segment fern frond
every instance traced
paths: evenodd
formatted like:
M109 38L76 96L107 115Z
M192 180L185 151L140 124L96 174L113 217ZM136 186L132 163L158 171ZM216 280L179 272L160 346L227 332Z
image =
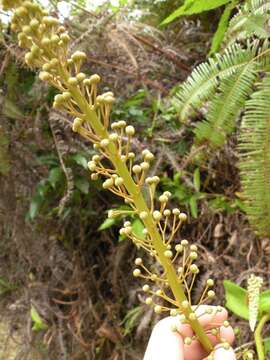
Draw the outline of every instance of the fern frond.
M213 147L221 147L225 142L228 134L232 133L235 128L236 120L241 111L246 100L252 92L252 88L254 83L257 78L257 74L255 64L251 62L240 68L232 75L228 78L222 81L220 87L220 93L216 94L213 99L210 106L205 120L197 124L195 131L195 134L198 142L208 141L209 144Z
M225 51L223 55L218 54L216 60L211 59L207 62L203 63L196 67L186 81L181 85L172 101L172 102L175 107L181 121L185 122L190 115L197 109L201 107L207 100L213 96L221 80L222 80L234 74L243 67L249 66L249 63L253 61L258 51L258 45L250 46L245 49L243 49L240 45L234 44Z
M258 89L246 103L246 111L242 123L239 144L239 152L240 160L239 164L243 195L246 203L246 212L250 222L261 236L270 236L270 145L270 73L268 73L260 85Z
M259 38L268 38L270 34L267 30L267 23L270 17L270 0L252 0L247 2L240 8L238 13L231 19L228 30L226 38L226 42L227 46L236 40L245 39L249 37L254 35Z

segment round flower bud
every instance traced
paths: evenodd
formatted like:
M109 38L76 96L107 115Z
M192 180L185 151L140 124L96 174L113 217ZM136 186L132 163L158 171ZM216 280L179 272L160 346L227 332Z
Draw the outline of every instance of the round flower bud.
M30 52L29 52L25 54L25 62L28 64L26 65L32 66L34 61L34 57L32 53Z
M190 267L190 269L191 273L196 274L200 271L199 270L197 266L198 265L192 264Z
M103 186L104 189L108 189L113 186L114 182L115 181L111 178L108 179L104 181L102 186Z
M83 120L84 119L79 118L75 118L73 122L72 129L74 132L78 132L79 128L82 126Z
M66 91L65 92L64 91L62 95L64 100L65 101L69 101L70 100L72 96L70 92Z
M104 105L105 104L110 105L114 103L115 99L113 96L107 96L103 98Z
M230 323L226 320L223 322L223 326L226 328L228 328L230 325Z
M74 86L78 85L78 81L76 77L70 77L68 80L68 84L72 86Z
M178 329L176 325L174 324L172 325L171 326L171 331L174 332L178 332Z
M36 19L32 19L30 22L29 26L30 26L32 30L37 30L37 29L39 26L39 21Z
M60 39L58 35L55 34L51 36L50 40L52 44L57 45L59 43Z
M49 16L45 16L44 18L43 16L42 22L46 25L51 26L58 25L58 20L56 18Z
M160 305L156 305L154 308L154 312L157 314L160 314L162 311L162 307Z
M145 211L143 211L139 213L139 215L140 219L144 220L148 217L148 213Z
M61 41L65 43L68 43L70 40L70 36L68 34L64 33L65 34L61 34L60 37ZM73 60L72 61L73 63Z
M184 239L181 241L181 245L185 247L186 245L187 247L189 243L188 240Z
M118 124L119 128L123 128L126 127L126 121L122 120L118 121Z
M171 250L166 250L164 253L165 257L170 258L172 258L173 254Z
M135 265L139 266L142 265L143 262L141 258L136 258L135 261Z
M133 274L134 277L137 277L141 275L141 270L139 269L134 269Z
M29 35L31 34L32 30L30 26L26 25L22 27L22 30L24 34Z
M114 133L113 133L109 135L109 139L112 141L117 141L119 137L118 138L118 134Z
M180 213L179 216L179 220L183 221L183 222L187 220L187 215L184 213Z
M164 193L165 197L166 195L169 199L170 198L172 194L170 193L172 192L166 191Z
M134 159L135 157L135 153L131 152L128 153L128 158L130 159Z
M42 67L42 71L43 69L44 71L49 72L51 69L51 65L49 63L45 63Z
M213 308L209 306L209 307L206 308L206 313L210 315L211 314L213 313Z
M145 179L145 183L148 185L152 185L153 183L152 177L148 177Z
M153 160L154 159L154 155L149 151L149 153L148 151L144 157L145 161L149 162Z
M132 171L136 174L137 174L141 173L142 169L139 165L135 165L132 167Z
M153 302L152 298L151 297L147 297L149 298L146 298L145 302L147 305L151 305Z
M44 71L43 71L39 73L39 79L43 81L48 81L52 79L52 77L48 72Z
M184 300L181 304L181 306L185 309L187 309L189 306L189 302L186 300Z
M88 163L88 167L90 171L95 171L97 167L96 163L93 161L89 161Z
M142 289L143 289L144 292L148 292L150 290L150 286L147 284L145 284Z
M100 76L97 74L93 74L90 78L91 85L92 84L96 84L100 82L101 80Z
M207 286L210 287L214 286L214 281L212 279L208 279L207 282Z
M98 180L98 174L97 173L93 173L92 175L91 173L91 180L95 181Z
M130 125L126 127L125 130L126 135L131 136L133 136L135 133L135 128L132 126Z
M212 330L211 328L211 333L213 336L217 336L218 335L218 331L217 328L213 328Z
M161 215L160 211L157 211L157 210L153 212L153 219L156 221L160 221L162 217L162 213Z
M150 278L152 282L153 281L156 281L158 277L157 276L156 274L152 274ZM155 254L155 252L152 253Z
M148 231L145 227L142 232L145 236L146 235L148 234Z
M92 160L96 162L99 162L100 160L100 156L96 154L97 155L92 156Z
M178 208L174 208L172 211L173 215L178 216L180 214L180 210Z
M176 252L180 253L181 252L183 251L183 246L181 244L177 244L175 247Z
M223 344L222 342L222 346L225 350L229 350L231 346L228 342L224 342Z
M208 297L211 299L213 299L215 296L215 292L213 290L209 290L207 293Z
M190 252L189 256L191 260L195 260L199 257L198 256L197 252L193 251L191 252Z
M192 313L189 314L189 320L194 321L197 319L197 318L196 314L192 312Z
M79 82L83 82L81 81L85 80L86 76L85 74L81 72L82 73L77 74L76 77Z
M170 310L170 316L173 316L174 317L178 315L178 310L177 309L174 309Z
M165 209L163 213L163 215L167 217L171 215L171 211L169 209Z
M165 203L168 202L168 198L164 195L160 195L162 196L159 196L159 200L161 203Z
M192 338L188 337L185 337L184 342L184 344L189 346L190 345L192 344Z
M76 51L72 54L71 58L74 62L86 60L87 57L85 53L81 51Z
M153 183L157 185L160 181L160 178L157 176L156 176L152 177L152 179Z
M102 139L100 142L101 147L107 147L109 144L109 139Z
M121 177L117 177L119 178L115 179L115 185L119 187L123 185L124 183L124 179Z
M195 245L191 245L190 248L191 251L197 251L198 249L199 248Z
M46 47L45 48L49 46L50 44L50 39L48 37L44 37L43 39L42 37L41 43L42 47Z
M142 162L140 165L143 171L144 170L145 171L149 169L150 165L149 167L149 163L145 162Z

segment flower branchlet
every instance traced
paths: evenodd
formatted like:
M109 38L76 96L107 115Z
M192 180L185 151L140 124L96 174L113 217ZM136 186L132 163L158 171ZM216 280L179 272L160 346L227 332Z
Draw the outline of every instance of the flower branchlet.
M208 352L212 352L212 345L207 335L221 336L217 327L204 330L198 320L203 314L198 315L199 306L214 298L215 294L212 288L214 284L213 280L209 279L196 306L192 302L192 289L199 272L196 262L198 255L197 247L184 240L177 244L173 243L176 233L187 220L187 215L178 208L171 209L169 205L171 193L167 190L156 199L157 186L160 180L158 176L149 176L149 169L155 157L151 151L146 149L138 156L133 152L132 145L136 129L122 120L110 123L110 115L115 98L111 91L98 95L98 85L102 79L96 74L89 76L82 71L87 55L79 50L69 55L70 37L63 26L54 18L32 1L14 0L1 0L5 9L13 9L11 29L18 33L19 45L28 50L25 56L26 63L32 68L40 68L39 78L58 89L60 93L55 96L53 107L69 114L73 119L71 126L74 131L92 143L96 153L88 162L92 180L103 179L103 188L121 197L128 206L129 210L113 210L108 213L109 218L120 215L137 215L144 225L142 237L135 233L129 221L125 222L119 233L131 239L136 246L145 250L161 264L163 270L158 272L149 269L142 258L136 258L133 275L144 279L143 291L146 295L145 303L154 307L156 313L168 312L171 316L178 316L180 321L189 323L195 334L193 338L186 338L184 342L188 345L197 338ZM222 347L227 348L227 343L219 339ZM212 308L206 307L205 313L209 314ZM148 196L144 197L143 189L147 190ZM219 306L215 311L220 311Z

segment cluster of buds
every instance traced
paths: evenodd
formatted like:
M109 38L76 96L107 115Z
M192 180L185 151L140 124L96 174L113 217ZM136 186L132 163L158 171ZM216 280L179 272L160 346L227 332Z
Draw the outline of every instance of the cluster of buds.
M145 227L140 237L133 231L130 221L125 221L124 226L120 229L120 233L131 239L138 248L144 249L161 264L163 270L159 272L149 270L140 257L135 260L136 267L133 273L135 277L142 277L147 283L143 287L143 291L147 294L145 302L153 307L156 313L167 311L172 315L181 317L181 321L189 322L194 332L194 338L184 340L188 345L197 338L209 353L212 349L212 345L205 332L198 320L199 316L196 311L200 305L214 298L213 280L209 279L196 306L193 305L191 292L199 270L195 262L198 257L197 247L184 240L174 246L173 241L178 230L187 219L187 215L176 208L171 209L168 202L172 194L167 190L156 199L156 189L160 180L158 176L147 176L151 163L154 159L154 154L147 148L137 157L133 149L135 131L134 127L121 120L110 124L110 115L114 98L113 92L107 92L99 96L97 87L101 78L97 75L89 76L82 72L82 68L87 57L84 52L79 51L69 54L69 46L70 38L65 29L58 21L31 1L11 0L2 0L6 9L13 9L12 29L18 33L19 45L29 50L24 58L29 67L42 69L38 77L56 88L60 91L55 97L53 106L57 109L67 113L74 119L71 123L73 131L93 143L96 153L88 163L92 179L104 178L103 188L109 190L122 198L129 208L120 213L126 216L138 216ZM119 215L119 211L111 211L107 214L111 217ZM218 330L214 328L209 330L218 337ZM206 307L206 313L210 312L211 307Z
M248 285L247 289L248 293L249 309L249 321L250 329L254 332L255 328L257 322L259 311L259 304L260 290L263 284L263 279L252 274L249 278L248 281Z

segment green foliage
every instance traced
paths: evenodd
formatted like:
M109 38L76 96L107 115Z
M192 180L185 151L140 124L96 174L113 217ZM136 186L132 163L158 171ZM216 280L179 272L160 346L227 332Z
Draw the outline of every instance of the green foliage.
M30 314L31 315L31 319L33 323L32 330L34 331L38 331L47 329L48 327L41 318L35 307L32 304Z
M230 22L226 38L227 45L237 40L245 39L255 35L256 37L264 39L269 37L269 30L267 30L267 25L269 20L270 4L270 0L251 0L246 2L240 9L238 13L234 16Z
M137 306L132 309L127 313L122 322L121 325L125 326L124 327L123 335L126 336L128 335L137 327L139 318L140 318L143 311L142 307L141 306Z
M270 91L270 74L267 74L262 82L258 87L258 89L246 103L246 111L242 122L239 143L239 148L240 160L239 165L242 185L243 195L246 205L246 211L251 223L257 230L260 235L265 236L270 236L270 193L269 189L270 169L270 105L269 101Z
M164 25L169 23L173 21L180 16L197 14L202 13L202 12L212 10L222 6L230 2L232 0L203 0L205 1L197 0L186 0L184 4L177 9L165 19L162 23Z
M218 27L213 37L210 51L210 55L216 53L219 49L228 28L229 21L231 14L237 3L237 0L235 0L228 4L227 5L219 21Z
M231 281L225 279L224 284L226 304L226 307L236 315L242 319L249 320L249 313L248 294L247 290L238 285ZM261 318L265 313L269 313L270 309L270 289L260 293L259 298L259 318Z
M8 150L9 145L9 141L1 126L0 127L0 174L2 175L6 175L9 173L10 167L10 160Z

